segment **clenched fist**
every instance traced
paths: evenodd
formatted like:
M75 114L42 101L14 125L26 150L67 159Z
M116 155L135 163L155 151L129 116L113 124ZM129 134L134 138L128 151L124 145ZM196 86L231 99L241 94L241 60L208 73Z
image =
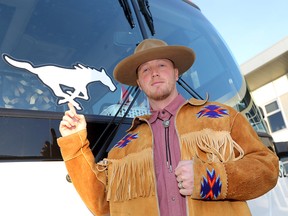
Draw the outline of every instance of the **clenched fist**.
M183 160L185 161L180 161L178 165L175 170L175 175L178 183L179 191L181 194L186 196L188 195L192 195L194 187L194 177L193 160Z

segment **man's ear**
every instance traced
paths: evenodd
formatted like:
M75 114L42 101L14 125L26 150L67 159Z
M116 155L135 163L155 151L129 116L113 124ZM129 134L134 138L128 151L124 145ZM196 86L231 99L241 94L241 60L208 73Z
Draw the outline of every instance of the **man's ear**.
M175 76L176 81L178 81L179 76L179 72L178 68L174 68Z
M136 81L138 86L141 91L142 91L142 90L139 80L137 79Z

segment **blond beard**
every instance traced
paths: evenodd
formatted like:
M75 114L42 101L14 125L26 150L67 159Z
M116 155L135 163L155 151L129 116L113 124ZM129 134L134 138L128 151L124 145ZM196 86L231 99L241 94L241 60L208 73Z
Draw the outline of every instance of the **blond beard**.
M155 101L159 101L164 100L170 96L172 94L173 90L174 89L166 89L164 90L159 93L154 94L152 93L145 93L149 100L150 99L151 99Z

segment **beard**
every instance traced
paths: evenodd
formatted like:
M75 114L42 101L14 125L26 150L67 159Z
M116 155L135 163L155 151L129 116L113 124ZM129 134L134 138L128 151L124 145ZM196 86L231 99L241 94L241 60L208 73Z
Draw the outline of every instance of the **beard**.
M159 101L164 100L169 97L170 93L171 92L164 92L160 94L156 93L158 94L155 94L147 95L148 98L153 100L155 101Z
M146 96L149 97L147 98L155 101L160 101L165 99L169 97L171 94L173 90L174 89L168 88L161 90L160 88L159 90L155 92L151 92L151 91L146 92Z

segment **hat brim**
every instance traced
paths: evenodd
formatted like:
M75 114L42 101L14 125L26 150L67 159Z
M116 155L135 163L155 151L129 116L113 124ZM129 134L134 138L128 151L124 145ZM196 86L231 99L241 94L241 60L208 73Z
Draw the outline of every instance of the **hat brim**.
M193 50L187 47L183 46L164 46L162 47L158 47L145 50L134 54L124 59L117 64L113 72L114 78L121 83L132 86L137 86L137 76L136 71L139 66L144 63L152 60L159 59L168 59L174 62L175 67L179 69L179 76L188 70L193 64L195 60L195 54Z

